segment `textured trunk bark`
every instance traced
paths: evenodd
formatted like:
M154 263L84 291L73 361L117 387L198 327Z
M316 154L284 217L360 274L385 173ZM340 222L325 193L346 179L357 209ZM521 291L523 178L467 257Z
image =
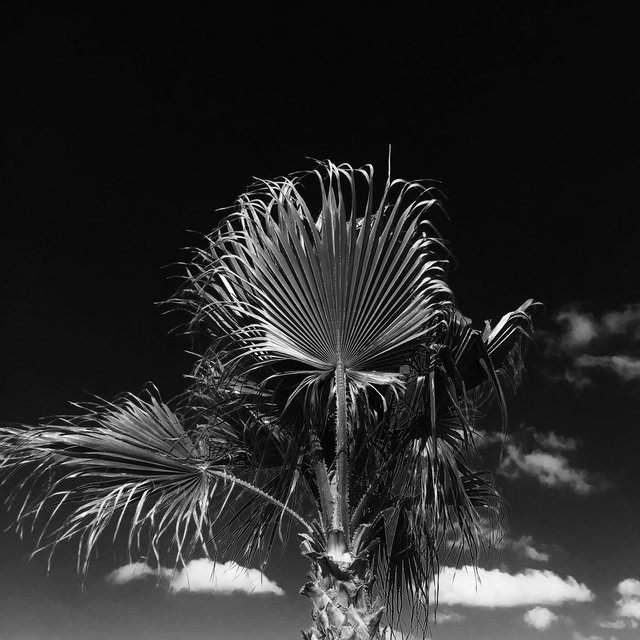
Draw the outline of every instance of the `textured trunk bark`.
M314 625L306 630L301 631L303 640L381 640L383 635L379 624L385 609L372 596L372 586L374 582L368 560L358 557L353 560L347 551L341 531L330 532L329 553L313 551L303 543L303 554L313 560L311 572L307 576L309 580L299 592L312 602L311 617Z

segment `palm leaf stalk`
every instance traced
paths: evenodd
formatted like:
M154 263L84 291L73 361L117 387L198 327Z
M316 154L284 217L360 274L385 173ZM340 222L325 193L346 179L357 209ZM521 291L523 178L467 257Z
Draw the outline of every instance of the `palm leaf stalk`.
M438 192L428 184L387 179L380 197L374 200L372 169L323 162L314 171L255 184L189 261L184 285L172 302L190 311L187 331L204 345L186 394L170 408L156 393L83 408L83 414L38 426L9 425L0 429L3 481L14 485L9 501L18 503L18 529L41 522L38 550L74 537L79 539L79 569L84 572L100 536L128 528L128 553L172 551L181 563L197 550L215 556L218 548L233 549L238 560L267 562L272 546L295 530L312 567L301 593L311 600L313 627L301 633L305 639L381 639L383 614L391 626L399 622L405 604L411 612L411 623L427 628L430 585L437 581L440 563L454 555L477 561L484 521L500 516L500 498L488 474L477 471L473 432L480 405L496 398L506 421L504 384L517 385L531 328L531 300L480 332L460 313L446 281L447 250L429 220L429 211L439 205Z

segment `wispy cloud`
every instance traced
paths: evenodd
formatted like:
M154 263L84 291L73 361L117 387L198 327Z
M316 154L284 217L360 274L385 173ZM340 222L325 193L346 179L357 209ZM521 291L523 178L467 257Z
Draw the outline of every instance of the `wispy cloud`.
M507 444L527 444L531 446L538 446L544 449L555 451L572 451L577 449L579 443L575 438L561 435L553 431L541 431L532 426L524 424L521 424L516 430L503 436L501 432L493 432L477 429L474 432L477 447L489 446L502 443Z
M462 622L466 619L465 615L455 611L438 611L436 614L436 620L438 624L442 624Z
M521 425L518 429L503 438L500 434L490 432L478 431L476 443L480 446L490 446L502 441L504 445L504 454L497 468L497 473L510 479L526 477L534 478L545 487L566 488L582 495L587 495L598 489L603 489L608 486L599 475L574 467L568 455L577 450L579 444L576 439L558 434L553 431L544 432L527 425ZM542 559L530 555L530 559Z
M510 547L526 558L538 562L548 562L550 559L550 554L540 551L533 546L533 538L530 536L522 536L517 540L509 540L508 543Z
M603 628L620 630L626 628L627 624L624 620L620 619L612 621L605 620L599 621L599 626Z
M575 368L572 369L565 369L559 373L548 370L543 372L547 379L552 382L566 382L580 392L592 384L592 379L584 372Z
M590 474L584 470L573 468L566 456L535 450L527 454L517 446L509 445L506 450L506 454L500 464L497 473L512 479L527 476L534 478L544 486L551 487L567 487L579 494L585 495L593 492L597 485L591 478Z
M603 636L599 635L585 635L579 631L574 631L572 635L572 640L607 640ZM616 640L615 636L611 636L608 640Z
M162 567L154 569L145 563L141 562L127 564L114 570L106 576L105 581L110 584L115 585L120 585L135 581L140 580L148 576L155 576L160 580L165 579L167 570Z
M466 566L458 570L451 567L445 567L440 574L439 583L439 602L446 605L490 608L513 607L539 605L556 605L566 602L590 602L595 596L586 585L578 582L572 577L562 578L553 572L529 569L516 574L511 574L497 569L491 570L477 569L477 577L472 567ZM435 596L435 587L432 586L432 596Z
M618 377L625 381L640 380L640 302L627 305L621 309L605 312L598 315L577 307L565 307L554 315L557 331L541 331L539 335L549 364L551 369L547 371L547 376L550 380L567 382L578 389L583 389L592 383L594 371L599 370Z
M109 584L120 585L143 579L149 576L155 576L158 581L168 584L171 592L176 593L183 591L198 592L217 594L228 594L239 592L250 594L270 593L276 595L284 595L284 591L274 582L265 576L260 570L243 567L232 561L225 563L214 563L208 559L204 558L190 561L183 569L174 571L160 566L155 570L145 563L131 563L117 569L108 574L105 579Z
M558 616L547 608L538 606L524 613L523 619L526 625L542 631L548 629L554 622L558 620Z
M640 303L626 305L622 310L612 311L604 314L602 318L602 325L610 334L619 335L621 334L630 336L637 340L640 340Z
M581 369L599 369L613 373L626 381L640 379L640 357L633 357L625 355L606 355L600 356L585 354L575 358L574 364Z
M480 525L480 535L487 549L497 549L501 551L509 551L519 558L524 558L529 561L544 563L549 562L551 555L545 551L540 549L541 544L533 539L532 535L522 535L516 539L507 536L502 523L498 522L485 522ZM454 544L459 542L458 538L451 536L450 541L451 548Z
M532 433L535 442L541 446L541 447L557 451L571 451L577 449L577 443L576 439L559 435L553 431L547 432L538 431L534 429Z
M640 303L625 305L622 309L605 312L598 315L575 306L568 306L555 313L554 320L561 330L555 334L554 346L570 351L584 351L587 346L623 338L627 341L634 342L640 341Z

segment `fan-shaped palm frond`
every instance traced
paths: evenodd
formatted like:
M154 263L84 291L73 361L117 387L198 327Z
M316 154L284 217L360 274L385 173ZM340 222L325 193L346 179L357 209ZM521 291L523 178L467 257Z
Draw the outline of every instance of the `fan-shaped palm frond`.
M435 245L438 240L426 234L425 211L436 202L427 186L399 181L388 184L375 211L373 204L372 168L355 171L346 165L338 167L328 162L323 173L316 171L322 200L319 213L312 212L293 179L259 182L259 188L239 199L239 211L227 218L225 226L211 237L209 249L200 253L199 270L190 281L190 298L197 300L197 320L205 320L213 335L232 344L240 357L257 362L291 361L315 380L335 371L340 361L348 377L374 384L398 382L398 369L417 340L429 333L431 316L440 310L439 303L451 295L443 280L442 262L436 259ZM365 205L361 213L357 207L356 176L361 176L366 180ZM395 186L400 190L393 199L390 195Z

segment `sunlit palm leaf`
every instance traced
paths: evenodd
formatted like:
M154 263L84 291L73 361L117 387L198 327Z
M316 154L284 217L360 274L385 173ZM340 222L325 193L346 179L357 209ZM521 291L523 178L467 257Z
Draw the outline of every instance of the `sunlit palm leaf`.
M388 184L379 204L374 210L371 168L357 170L328 163L315 173L319 183L319 212L313 210L302 195L302 186L289 179L261 182L259 188L240 199L238 213L229 217L225 228L211 237L209 250L200 254L199 271L192 276L186 297L197 304L197 320L204 320L214 336L235 344L238 356L256 363L290 361L284 373L305 374L304 387L310 387L315 380L329 379L341 361L348 379L363 384L401 384L398 369L413 346L430 332L434 315L441 310L439 305L450 298L436 247L438 241L428 235L424 212L436 202L427 187L400 181ZM356 178L364 179L364 205L358 208Z
M86 572L91 553L101 535L111 526L114 540L121 529L126 529L129 551L140 552L141 534L147 534L150 551L159 559L159 546L171 546L177 560L184 561L196 548L207 554L216 548L212 526L225 512L225 507L246 493L257 495L308 527L297 513L234 473L234 450L227 441L223 447L202 447L187 434L178 415L153 396L146 400L128 396L119 403L87 407L84 415L41 427L20 426L3 427L0 433L0 447L3 452L2 468L5 473L28 474L14 491L13 498L23 500L18 519L18 528L23 529L26 520L42 518L40 542L52 552L61 541L79 537L79 569ZM63 516L59 524L55 516Z

